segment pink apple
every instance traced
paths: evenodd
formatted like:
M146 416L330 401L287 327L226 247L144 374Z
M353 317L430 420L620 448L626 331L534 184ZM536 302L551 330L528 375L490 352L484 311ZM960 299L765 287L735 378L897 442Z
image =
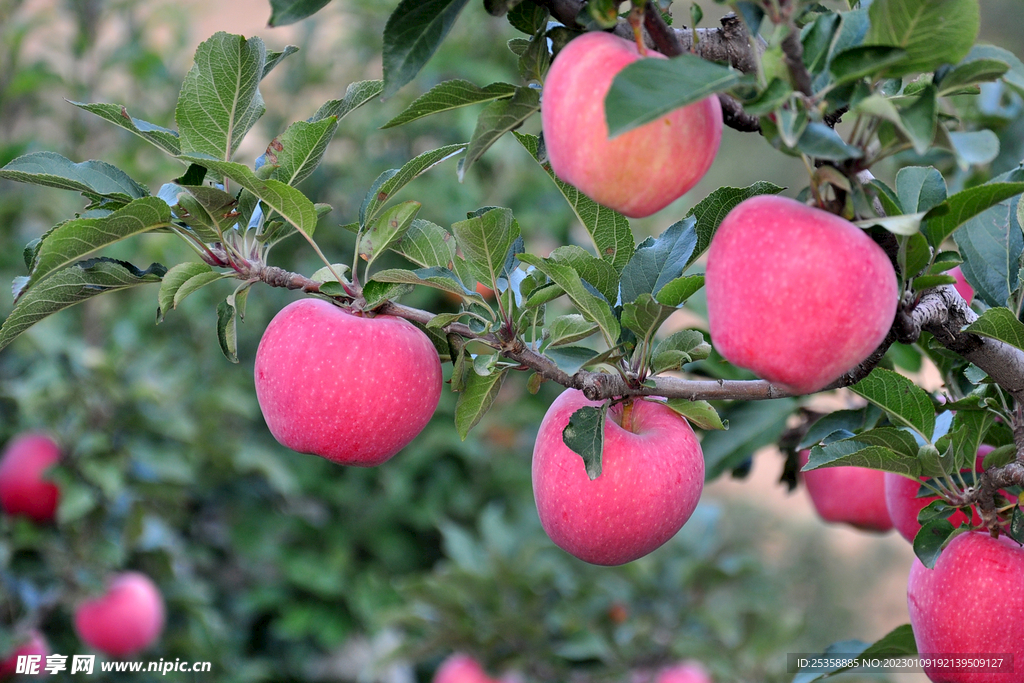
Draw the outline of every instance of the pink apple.
M60 449L50 436L37 433L27 433L18 436L9 443L0 463L0 506L7 514L27 516L39 523L49 522L54 519L59 500L59 488L45 476L46 470L60 459Z
M728 214L713 237L708 253L705 281L711 342L719 353L730 362L802 395L820 390L863 361L884 339L894 319L898 297L896 273L886 253L863 231L842 218L785 197L763 195L744 200Z
M160 637L164 624L164 603L157 586L146 575L136 572L126 572L116 575L109 583L106 593L99 597L83 602L75 612L74 625L80 639L89 646L113 657L124 657L138 653L151 645Z
M655 680L655 683L712 683L711 677L701 663L693 660L688 660L667 668L660 671Z
M918 522L918 514L924 508L939 496L917 497L920 487L920 482L927 477L916 480L892 473L885 473L885 489L886 505L895 528L908 541L912 542L922 525ZM982 445L977 452L976 471L982 471L982 463L985 455L994 450L992 446ZM969 521L964 513L958 511L948 519L954 527L958 527L963 523ZM972 515L972 524L980 524L980 518L976 512Z
M696 507L703 488L704 464L701 448L688 422L663 404L642 400L634 400L626 429L623 425L623 404L610 407L605 424L602 474L590 481L582 458L563 443L563 431L573 413L581 407L601 405L587 400L581 392L570 388L559 395L549 408L540 425L533 454L532 475L534 493L541 524L554 543L579 559L598 565L620 565L646 555L665 543L682 527Z
M482 666L470 656L462 653L456 653L447 658L440 666L432 679L433 683L496 683L487 676Z
M886 532L894 527L886 506L884 472L867 468L848 466L822 468L800 473L816 510L823 520L836 523L846 523L866 531ZM807 463L810 451L804 450L799 453L801 468Z
M661 118L612 139L608 137L604 100L615 76L628 65L642 58L635 43L604 32L591 32L575 38L557 54L545 79L541 114L546 148L553 172L560 179L571 184L597 202L631 217L647 216L663 208L692 188L710 168L718 149L722 133L722 112L717 97L710 97L671 112ZM649 57L665 59L660 53L648 52Z
M1012 655L1012 673L1003 673L963 670L955 672L926 666L924 671L934 683L1024 683L1024 549L1006 537L994 539L986 532L966 532L954 538L942 552L933 569L928 569L916 558L910 571L907 590L909 615L919 653L949 658L959 655L972 658Z
M953 285L956 290L969 305L972 301L974 296L974 289L967 281L959 265L949 271L947 274L953 276L957 282Z
M0 681L4 681L17 673L18 656L41 656L38 676L44 674L45 659L48 653L48 645L44 637L37 630L32 630L26 639L12 651L9 656L4 659L0 659Z
M298 452L314 454L343 465L374 466L383 463L412 441L428 423L439 402L443 375L437 353L427 336L406 320L387 315L359 315L322 300L309 298L288 304L269 324L259 345L255 361L255 388L259 404L271 433L283 445Z

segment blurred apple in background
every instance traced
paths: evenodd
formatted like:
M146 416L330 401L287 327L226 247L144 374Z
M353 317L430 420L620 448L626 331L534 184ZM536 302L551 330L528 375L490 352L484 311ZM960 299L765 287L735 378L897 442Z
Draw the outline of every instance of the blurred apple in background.
M114 657L124 657L138 653L156 642L162 632L165 616L163 600L158 588L148 576L137 572L126 572L115 576L110 582L104 595L82 603L75 612L74 625L81 640L89 646Z
M59 490L56 484L45 477L46 470L60 460L60 449L50 436L39 433L28 433L17 436L10 441L0 462L0 508L9 515L26 515L40 524L54 520L59 501Z
M884 471L848 466L822 468L800 473L815 508L821 518L828 522L845 523L865 531L886 532L894 527L886 504ZM804 450L799 453L801 468L807 464L810 451Z

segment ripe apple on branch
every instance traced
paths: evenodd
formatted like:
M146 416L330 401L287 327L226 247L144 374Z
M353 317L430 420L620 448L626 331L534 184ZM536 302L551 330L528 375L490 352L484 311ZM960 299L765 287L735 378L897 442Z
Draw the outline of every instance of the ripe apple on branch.
M952 550L985 535L950 523L954 510L975 508L990 536L1024 540L1021 508L998 492L1024 484L1024 290L1009 270L1003 290L975 276L982 303L975 308L958 293L954 268L976 275L991 260L970 241L995 211L1016 213L1024 179L1020 168L951 193L937 167L906 165L889 185L870 170L882 161L941 147L950 161L969 169L990 137L948 113L986 82L1019 89L1014 55L976 44L978 1L878 0L840 13L803 2L742 2L719 29L673 29L656 3L633 0L624 20L614 0L493 0L485 7L530 36L513 46L522 83L440 82L382 126L389 128L465 106L486 103L470 141L426 151L377 177L355 215L342 217L356 242L344 265L326 256L313 235L332 207L313 203L297 186L317 168L343 117L382 95L388 98L413 79L459 14L447 13L439 36L430 7L402 0L384 29L384 80L360 81L272 139L253 167L234 160L240 142L265 109L257 84L288 54L269 52L262 40L219 32L200 45L178 97L175 132L134 118L117 104L73 103L149 141L182 165L182 173L155 193L108 164L33 151L0 168L0 178L79 191L91 214L61 223L26 249L27 275L15 281L15 306L0 330L0 349L43 317L102 293L157 282L160 318L197 290L224 279L235 282L217 309L218 341L227 359L238 363L238 323L256 283L296 290L309 296L284 308L266 329L255 359L255 390L269 430L286 447L359 467L383 464L418 436L438 405L445 361L457 399L454 427L462 438L484 417L511 371L530 372L531 391L548 381L566 387L539 428L532 467L538 515L555 544L590 563L620 565L652 552L687 522L701 494L705 472L727 472L765 443L776 442L791 416L807 456L807 481L855 466L933 483L941 495L913 542L923 566L940 571ZM504 133L511 134L568 201L593 244L560 246L544 256L528 251L529 236L510 208L481 206L447 228L430 221L428 204L391 200L424 172L458 155L461 179ZM708 172L724 126L762 136L774 149L804 162L808 185L793 199L769 181L711 191L659 234L637 242L627 219L666 210ZM182 239L200 260L143 268L98 254L119 241L157 230ZM753 401L774 400L786 410L764 432L707 462L706 442ZM947 403L890 368L897 342L932 362L944 377ZM163 622L151 590L138 642L105 644L92 632L103 604L80 611L82 639L110 652L143 648ZM311 276L270 264L277 243L297 233L325 265ZM859 406L810 421L797 412L805 395L847 387ZM431 287L460 298L459 311L436 313L399 303L414 287ZM664 322L706 288L707 325L666 333ZM997 446L974 481L963 479L983 441ZM1015 554L985 550L979 554L1013 568ZM541 137L516 130L540 112ZM379 267L386 252L403 258L411 267ZM956 412L940 429L936 415ZM1002 263L1018 263L1008 245Z

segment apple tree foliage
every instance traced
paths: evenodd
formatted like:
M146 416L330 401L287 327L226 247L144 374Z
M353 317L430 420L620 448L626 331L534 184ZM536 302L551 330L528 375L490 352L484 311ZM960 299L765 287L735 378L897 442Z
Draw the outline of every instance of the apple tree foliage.
M902 295L894 329L875 358L842 383L868 404L861 409L815 414L794 397L723 361L700 327L664 334L661 325L680 307L701 312L702 257L726 212L748 197L783 191L770 174L748 187L722 187L701 198L661 234L638 241L625 217L599 205L552 175L540 136L520 131L540 110L545 72L558 48L580 31L646 25L697 45L719 39L724 29L668 27L665 3L540 0L400 0L382 29L383 80L358 80L303 119L281 127L252 165L238 158L239 145L266 112L260 84L297 50L272 50L259 38L217 33L200 44L177 97L172 127L142 120L130 104L78 101L68 104L116 125L170 158L173 172L152 188L105 160L75 161L50 150L24 153L0 167L0 178L81 194L81 207L24 247L24 272L13 284L14 306L0 329L0 349L47 316L111 292L153 284L159 322L172 323L186 299L208 286L218 291L216 341L228 361L239 363L247 304L273 286L297 289L365 311L403 316L423 328L450 369L450 421L463 441L497 401L507 377L526 370L533 394L546 383L574 386L606 401L623 396L658 396L700 430L709 479L744 470L755 450L776 442L787 456L785 479L796 484L796 450L811 449L809 468L850 464L943 481L960 495L952 507L930 509L914 550L929 565L956 530L944 519L984 488L955 478L983 442L997 447L984 463L994 476L1011 477L1018 458L1014 432L1024 428L1024 284L1022 280L1024 168L1015 162L992 172L1022 114L1024 64L1008 50L978 43L979 0L851 0L840 7L797 1L729 1L749 35L742 58L703 58L682 49L668 61L640 61L619 74L606 100L609 130L618 135L705 96L722 96L730 125L807 164L807 186L794 191L865 228L895 261ZM484 11L509 23L508 58L520 76L515 82L476 83L463 77L434 84L382 124L385 130L472 106L477 122L468 139L423 151L380 173L355 207L339 216L302 190L353 112L418 86L417 77L464 13ZM80 458L60 476L68 494L60 512L62 525L86 519L127 476L151 499L128 499L109 509L128 548L165 547L165 563L217 563L216 543L203 558L182 558L155 507L215 537L223 527L203 528L212 497L189 511L161 498L160 484L198 476L185 461L168 472L159 453L206 429L202 411L161 418L120 409L125 395L90 391L96 373L113 373L128 391L152 391L146 372L171 381L160 369L166 357L127 338L124 349L149 364L146 371L80 352L64 359L87 410L68 419L151 424L154 435L131 470L114 460ZM469 179L507 133L566 201L550 211L571 212L590 240L559 246L544 257L531 253L516 215L506 206L463 207L465 218L442 226L428 219L431 195L416 193L417 179L430 171ZM297 543L302 551L280 569L296 580L297 623L327 618L317 597L344 595L352 620L375 610L370 570L340 581L350 560L343 550L314 555L295 538L314 532L317 519L389 514L386 509L346 510L345 492L321 486L325 504L308 499L307 528L282 528L277 543ZM516 524L493 510L480 519L479 537L454 524L439 530L457 582L468 586L487 571L526 576ZM297 474L255 444L237 451L231 467L260 471L278 491L318 489L316 467ZM602 409L582 409L564 436L595 478L600 475ZM186 244L195 258L163 263L129 263L123 243L151 233ZM398 621L439 641L490 637L499 648L500 633L472 634L472 625L410 612ZM555 647L565 661L603 660L613 648L607 633L574 631ZM323 263L306 275L275 267L277 252L298 240ZM271 26L304 20L327 3L271 1ZM446 614L445 583L435 577L411 582L402 590ZM446 491L421 443L408 456L422 468L403 485ZM936 365L946 385L942 394L928 392L894 369L918 370L925 359ZM457 310L433 312L405 304L427 287L459 299ZM1024 542L1024 512L1007 503L987 520ZM590 586L554 559L543 571L560 576L563 591L602 591L598 569ZM388 563L388 542L356 524L346 539ZM959 266L978 294L972 310L951 297L949 269ZM913 652L910 630L903 626L868 648L872 652ZM257 490L242 507L223 512L257 525L263 495ZM351 236L351 253L332 253L320 247L328 231ZM231 401L210 390L195 405L217 415L230 410ZM197 368L171 384L192 399L204 373ZM528 590L491 597L540 611ZM53 543L54 556L62 554L72 584L76 549ZM56 379L34 367L38 396L47 396ZM351 475L345 486L370 487L383 472ZM650 630L680 627L653 609ZM714 546L696 553L725 576ZM80 453L111 448L97 431ZM12 548L40 531L15 525ZM228 566L227 579L252 581L248 568ZM53 598L27 590L22 601L45 606ZM889 183L869 172L876 166L897 169ZM669 582L676 567L633 590ZM636 661L657 660L657 652L631 652ZM111 542L110 565L126 547ZM202 601L186 605L193 611L214 610Z

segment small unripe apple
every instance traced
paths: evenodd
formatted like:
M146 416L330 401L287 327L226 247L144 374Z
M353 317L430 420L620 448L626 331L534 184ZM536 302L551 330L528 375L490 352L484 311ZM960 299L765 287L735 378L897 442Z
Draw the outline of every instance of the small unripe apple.
M41 656L38 676L46 674L42 666L48 653L48 645L44 637L37 630L33 630L28 634L28 638L18 645L11 651L10 655L0 661L0 681L5 681L16 674L19 656Z
M784 197L763 194L741 202L726 216L713 238L708 251L705 279L709 328L713 346L727 360L800 394L817 392L863 361L882 343L895 317L898 296L896 275L889 257L864 231L840 217Z
M461 653L455 653L449 657L440 665L432 679L433 683L495 683L486 673L482 666L471 656Z
M318 455L336 463L360 466L375 466L391 458L422 431L438 406L442 382L442 370L436 350L426 335L406 320L386 315L371 316L356 314L322 300L309 298L294 302L282 309L269 324L258 347L255 362L255 387L259 405L271 433L283 445L295 451Z
M836 466L817 469L800 473L817 513L823 520L835 523L846 523L865 531L887 532L894 527L886 504L885 489L885 472L868 468L849 466ZM810 451L804 450L799 453L801 468L807 463Z
M127 572L116 575L110 582L105 594L82 603L75 612L74 625L80 639L89 646L113 657L124 657L138 653L151 645L160 637L164 624L164 603L158 588L148 576L137 572Z
M605 32L590 32L571 40L556 56L545 79L541 111L545 145L554 174L599 203L631 217L647 216L663 208L693 187L710 168L718 149L722 133L722 112L718 99L712 96L673 111L658 119L609 140L604 101L614 77L628 65L642 58L635 43ZM664 55L649 51L648 57L665 59Z
M916 558L909 573L907 596L909 614L918 652L943 658L1005 658L1003 673L975 670L969 665L957 671L926 665L924 671L934 683L1023 683L1024 674L1024 549L1004 535L995 540L986 532L966 532L952 539L937 560L933 569L928 569Z
M947 274L953 276L956 281L954 287L956 290L968 304L972 303L974 295L974 289L967 281L959 265L949 271Z
M601 475L590 481L582 457L563 443L563 431L575 410L585 406L600 406L575 389L567 389L555 399L540 424L533 455L532 470L533 489L541 524L554 543L579 559L598 565L620 565L648 554L669 540L691 516L702 493L705 464L700 446L688 421L661 403L635 399L628 414L621 403L609 408L605 425Z
M917 519L921 510L933 501L938 499L938 496L917 497L920 490L920 482L928 478L923 476L920 480L911 479L897 474L886 472L884 481L886 505L893 523L899 534L912 543L921 526ZM975 472L981 472L984 456L993 450L993 446L983 445L978 449ZM955 528L969 520L963 512L957 511L947 519ZM980 524L980 518L975 511L970 521L974 524Z
M7 514L27 516L39 523L51 522L54 518L59 501L59 490L56 484L46 478L45 471L60 460L60 449L50 436L37 433L28 433L17 436L9 443L0 462L0 506Z
M712 679L701 663L693 660L688 660L660 671L655 679L655 683L712 683Z

